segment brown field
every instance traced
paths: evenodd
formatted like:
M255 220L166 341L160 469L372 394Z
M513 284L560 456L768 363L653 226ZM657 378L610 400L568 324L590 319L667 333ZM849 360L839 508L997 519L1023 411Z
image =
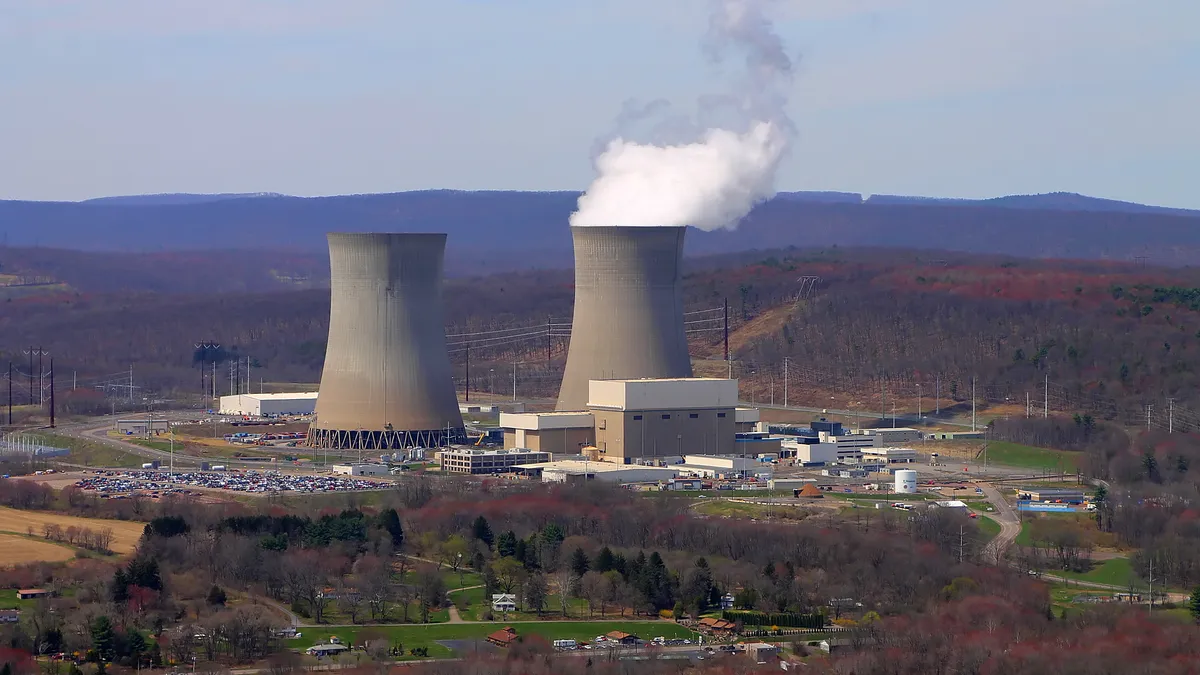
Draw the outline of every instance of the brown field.
M15 565L33 562L56 562L68 560L74 557L74 550L69 547L42 541L31 540L25 537L11 534L0 533L0 567Z
M70 526L85 527L95 530L112 529L113 533L112 548L114 552L121 554L134 552L146 524L140 522L76 517L46 512L22 510L0 507L0 532L11 532L25 534L31 526L36 536L40 535L42 527L45 523L58 524L65 528ZM7 553L0 552L0 560L7 560ZM0 542L0 551L4 551L4 545Z

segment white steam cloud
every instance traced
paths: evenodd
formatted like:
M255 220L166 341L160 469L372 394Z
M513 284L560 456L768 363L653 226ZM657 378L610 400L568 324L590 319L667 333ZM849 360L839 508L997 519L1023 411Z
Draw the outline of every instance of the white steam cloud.
M711 0L714 7L704 49L714 61L721 62L728 51L737 50L744 54L744 67L738 73L734 94L705 97L700 102L701 121L684 125L691 128L690 142L642 143L618 137L608 142L595 160L598 176L578 201L578 210L569 218L572 226L693 226L706 230L734 226L758 203L775 195L775 175L788 147L793 128L785 113L786 87L791 80L792 64L766 13L775 0ZM656 100L641 114L624 113L623 118L633 118L659 112L666 104ZM732 122L704 124L704 117L733 116Z

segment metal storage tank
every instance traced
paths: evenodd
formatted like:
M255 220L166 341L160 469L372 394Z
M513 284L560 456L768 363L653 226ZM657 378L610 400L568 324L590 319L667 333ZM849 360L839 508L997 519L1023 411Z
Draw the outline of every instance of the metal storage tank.
M907 470L897 470L895 473L895 493L912 494L917 492L917 471Z
M576 227L572 229L575 260L575 303L568 356L556 410L583 410L588 402L589 380L597 379L679 378L693 376L683 317L681 270L685 227Z
M335 233L328 234L331 271L331 300L329 338L315 414L306 443L317 448L370 450L436 446L466 440L454 387L445 338L442 286L445 234Z

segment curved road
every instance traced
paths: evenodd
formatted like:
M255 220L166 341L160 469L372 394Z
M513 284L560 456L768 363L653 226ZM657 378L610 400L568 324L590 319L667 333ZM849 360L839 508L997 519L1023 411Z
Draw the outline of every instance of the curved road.
M1014 543L1021 530L1021 524L1019 516L1003 496L991 483L977 483L995 509L993 516L1001 528L1001 532L986 545L983 552L986 558L996 564L1000 564L1009 547Z

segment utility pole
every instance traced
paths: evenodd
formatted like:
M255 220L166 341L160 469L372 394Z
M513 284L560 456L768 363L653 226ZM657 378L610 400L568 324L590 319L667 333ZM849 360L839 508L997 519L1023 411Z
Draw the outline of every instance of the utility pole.
M1146 409L1146 426L1148 432L1151 427L1151 412L1152 408L1151 404L1147 404Z
M1152 615L1154 599L1153 584L1154 579L1153 574L1153 557L1150 557L1149 562L1149 614L1150 612Z
M728 373L727 378L732 380L732 363L730 359L729 344L729 319L728 300L726 296L723 301L724 347L724 359L726 360Z
M517 369L518 363L514 358L513 370L512 383L512 395L514 403L517 399Z
M548 364L551 360L552 342L552 332L551 317L547 316L546 343L546 360Z
M789 403L788 393L789 385L789 357L784 357L784 375L783 392L784 400L783 404L786 409Z
M917 419L918 427L921 423L922 418L921 411L921 386L918 382L917 386L918 394L918 406L917 413L918 411Z
M1173 433L1173 398L1168 398L1169 407L1168 430L1169 434Z
M935 385L935 417L940 415L940 373L936 376Z
M12 426L12 411L13 405L12 386L13 384L12 379L13 375L12 362L9 360L8 367L8 425Z
M972 416L972 432L976 431L976 377L973 375L971 382Z
M34 365L33 361L34 353L34 348L31 344L29 351L25 352L29 355L29 393L30 405L34 405L33 379Z
M1029 392L1025 392L1025 419L1029 419Z
M49 413L50 421L50 428L55 428L55 402L54 379L54 362L52 357L50 363L50 409Z
M465 402L469 402L470 390L470 349L469 342L466 346L465 357Z
M1044 419L1048 418L1048 374L1046 374L1044 382Z
M44 383L45 373L43 365L43 357L46 353L40 346L38 349L38 400L37 402L40 407L44 402Z

